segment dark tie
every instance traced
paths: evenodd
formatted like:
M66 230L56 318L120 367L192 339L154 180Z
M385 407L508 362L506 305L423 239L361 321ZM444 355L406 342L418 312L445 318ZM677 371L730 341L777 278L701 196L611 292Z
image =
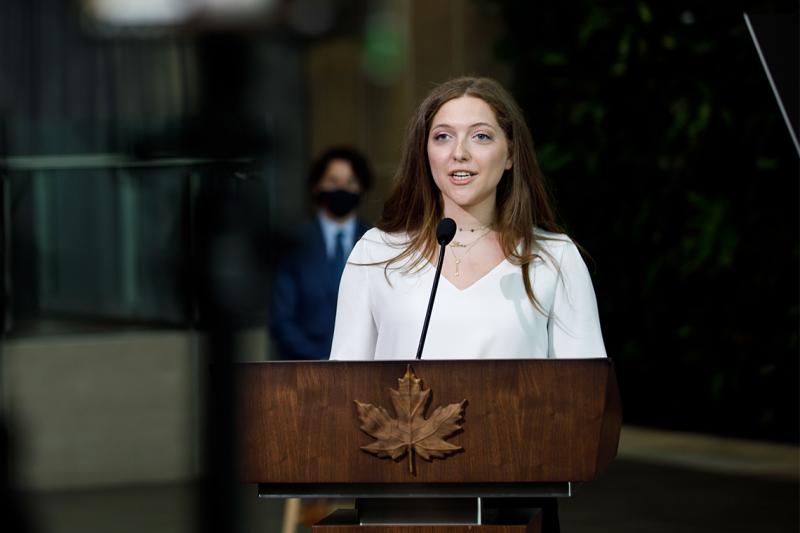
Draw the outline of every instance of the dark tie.
M345 235L343 231L338 231L335 237L334 255L333 260L335 277L337 284L340 279L346 262L345 243Z

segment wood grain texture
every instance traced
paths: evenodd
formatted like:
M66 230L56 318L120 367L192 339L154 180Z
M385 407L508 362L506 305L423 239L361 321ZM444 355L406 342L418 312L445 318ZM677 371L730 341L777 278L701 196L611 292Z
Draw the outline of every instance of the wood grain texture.
M312 527L312 533L467 533L541 533L541 513L537 511L527 524L487 525L393 525L357 525L354 511L339 510L324 520Z
M618 392L611 362L606 359L579 360L480 360L411 362L415 373L432 392L432 406L467 400L462 431L447 440L465 450L442 460L417 460L413 476L404 463L375 457L359 449L375 440L360 431L354 400L382 405L392 412L389 391L405 373L407 361L351 362L270 362L239 365L239 402L240 472L242 481L260 483L479 483L591 481L615 455L621 421Z
M606 387L605 410L605 414L602 425L598 449L597 469L600 471L604 470L617 455L619 438L621 430L622 411L616 376L613 370L609 373L609 381Z

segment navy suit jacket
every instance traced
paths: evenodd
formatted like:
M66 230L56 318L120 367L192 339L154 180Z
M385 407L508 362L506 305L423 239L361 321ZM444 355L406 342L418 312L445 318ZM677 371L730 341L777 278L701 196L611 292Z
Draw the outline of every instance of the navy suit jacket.
M327 359L330 353L333 335L338 294L339 278L331 260L327 256L324 239L319 221L315 219L302 226L296 249L277 265L273 281L271 300L270 328L279 359L290 360ZM369 228L358 220L355 235L356 242Z

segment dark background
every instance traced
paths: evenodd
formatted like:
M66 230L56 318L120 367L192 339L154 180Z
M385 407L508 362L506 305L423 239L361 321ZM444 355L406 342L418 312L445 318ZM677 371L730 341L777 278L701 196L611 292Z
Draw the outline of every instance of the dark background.
M608 352L614 358L624 399L626 422L685 430L798 442L798 157L743 20L742 13L786 13L797 4L776 2L758 4L689 2L581 2L565 9L534 2L501 2L509 30L497 53L514 66L514 90L529 118L542 166L549 177L568 232L589 251ZM794 57L794 69L780 72L797 78L797 27L778 51L781 60Z

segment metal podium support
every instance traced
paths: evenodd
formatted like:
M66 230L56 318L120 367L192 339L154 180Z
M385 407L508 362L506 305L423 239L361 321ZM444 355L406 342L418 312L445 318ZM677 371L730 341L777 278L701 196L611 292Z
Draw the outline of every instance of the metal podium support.
M355 499L355 508L337 511L322 523L370 526L450 525L454 526L487 525L516 520L527 523L540 506L538 502L549 499L572 497L572 483L558 483L504 484L293 484L290 485L259 484L259 498L314 498Z

